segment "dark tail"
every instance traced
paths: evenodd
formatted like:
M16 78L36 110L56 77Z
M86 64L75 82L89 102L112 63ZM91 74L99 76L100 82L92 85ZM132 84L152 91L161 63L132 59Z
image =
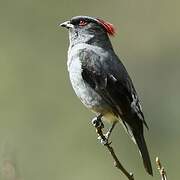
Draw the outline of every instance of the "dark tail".
M146 170L149 174L153 176L153 172L150 158L146 144L143 134L139 134L138 132L138 135L133 133L134 135L134 137L138 146L140 153L142 157L144 166Z

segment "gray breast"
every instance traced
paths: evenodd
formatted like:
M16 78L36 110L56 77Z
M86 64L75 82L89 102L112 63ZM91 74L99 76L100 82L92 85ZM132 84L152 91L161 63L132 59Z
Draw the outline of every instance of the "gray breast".
M73 58L70 63L68 67L70 79L72 86L77 96L79 97L83 104L89 108L94 109L97 105L98 107L101 100L102 102L102 98L86 83L83 79L81 74L82 70L81 67L81 63L78 58Z
M67 53L72 55L68 56L68 60L67 64L70 78L71 83L74 90L76 94L80 99L83 104L87 107L95 111L102 111L99 109L102 109L102 106L104 103L103 99L83 80L81 72L82 72L81 62L79 59L78 52L76 51L71 51L71 53Z

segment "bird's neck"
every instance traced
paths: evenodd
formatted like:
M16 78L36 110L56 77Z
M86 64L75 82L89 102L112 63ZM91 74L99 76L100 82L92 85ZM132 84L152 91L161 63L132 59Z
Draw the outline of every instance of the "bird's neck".
M81 44L83 43L91 45L100 47L104 49L113 49L111 42L107 34L80 34L72 33L74 34L69 34L70 46L71 48L76 45L80 43Z

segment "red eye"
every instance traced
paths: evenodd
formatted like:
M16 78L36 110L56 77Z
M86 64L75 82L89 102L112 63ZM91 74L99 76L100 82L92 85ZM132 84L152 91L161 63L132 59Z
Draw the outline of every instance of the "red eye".
M82 20L80 20L79 25L80 26L84 26L88 23L86 21Z

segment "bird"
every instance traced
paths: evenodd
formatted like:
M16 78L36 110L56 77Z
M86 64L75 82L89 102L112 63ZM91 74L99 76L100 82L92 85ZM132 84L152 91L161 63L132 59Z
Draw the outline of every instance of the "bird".
M67 29L68 29L69 35L69 42L67 66L71 83L76 95L86 107L95 113L96 115L92 122L97 126L97 124L102 122L101 120L109 122L112 125L106 135L107 139L108 139L117 122L121 122L126 131L137 146L141 155L145 169L149 175L153 175L153 172L150 158L144 136L144 126L148 128L147 124L145 121L140 101L132 81L125 67L116 54L111 43L110 38L111 36L115 36L116 30L112 24L98 17L82 16L76 16L58 25Z

